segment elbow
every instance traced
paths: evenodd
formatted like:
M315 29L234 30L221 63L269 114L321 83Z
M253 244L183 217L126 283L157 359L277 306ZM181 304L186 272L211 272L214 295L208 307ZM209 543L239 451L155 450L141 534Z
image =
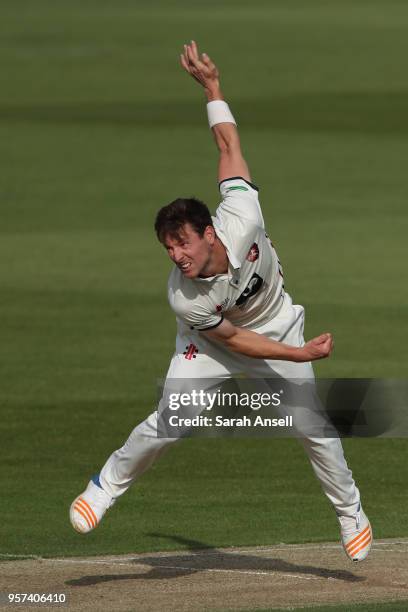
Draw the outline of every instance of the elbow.
M260 356L257 351L250 347L243 343L235 335L224 341L224 345L230 352L237 353L244 356L255 358L259 358Z
M233 333L228 337L224 337L221 341L221 342L226 349L232 352L236 352L241 353L240 348L241 348L237 332L235 328L234 333Z

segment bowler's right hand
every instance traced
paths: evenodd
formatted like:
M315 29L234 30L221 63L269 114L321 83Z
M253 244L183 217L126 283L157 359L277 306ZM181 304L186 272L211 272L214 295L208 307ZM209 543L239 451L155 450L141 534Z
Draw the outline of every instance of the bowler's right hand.
M180 57L180 61L183 68L206 89L210 89L215 86L219 86L219 71L208 55L204 53L199 54L197 44L193 41L190 42L192 43L184 45L184 52Z

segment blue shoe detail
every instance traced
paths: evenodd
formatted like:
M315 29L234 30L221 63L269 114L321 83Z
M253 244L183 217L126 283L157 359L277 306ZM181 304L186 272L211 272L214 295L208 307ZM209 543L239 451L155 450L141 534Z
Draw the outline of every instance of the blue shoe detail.
M103 489L100 483L99 476L99 474L96 474L91 478L92 482L100 488Z

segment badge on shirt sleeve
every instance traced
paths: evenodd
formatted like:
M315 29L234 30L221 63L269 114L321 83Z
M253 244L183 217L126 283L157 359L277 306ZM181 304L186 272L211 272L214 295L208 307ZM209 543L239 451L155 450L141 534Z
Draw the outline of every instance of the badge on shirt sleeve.
M254 242L250 248L246 257L246 261L247 260L252 263L256 261L259 257L259 249L257 243Z

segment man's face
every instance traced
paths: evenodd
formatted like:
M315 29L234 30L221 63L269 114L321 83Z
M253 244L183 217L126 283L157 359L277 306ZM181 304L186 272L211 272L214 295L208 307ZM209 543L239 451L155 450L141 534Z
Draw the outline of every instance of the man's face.
M210 226L207 227L202 237L195 231L189 223L186 223L180 232L178 238L167 236L164 241L164 245L171 259L179 268L185 277L190 278L195 278L201 275L205 276L206 267L208 266L215 240L215 234L214 229Z

